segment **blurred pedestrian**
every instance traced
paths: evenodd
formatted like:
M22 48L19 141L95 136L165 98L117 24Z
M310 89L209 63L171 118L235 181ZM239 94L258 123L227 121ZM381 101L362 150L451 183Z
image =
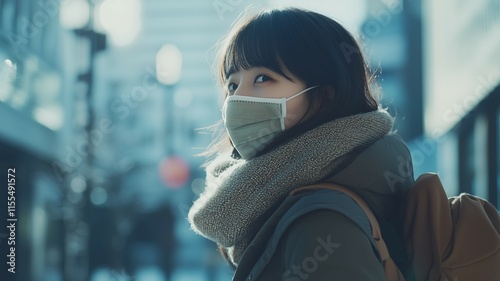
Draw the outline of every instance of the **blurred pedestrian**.
M142 270L146 270L158 268L166 280L170 280L174 269L175 257L175 239L174 235L175 217L170 207L166 204L156 209L145 213L139 216L135 225L127 240L126 253L126 268L130 275L134 276Z

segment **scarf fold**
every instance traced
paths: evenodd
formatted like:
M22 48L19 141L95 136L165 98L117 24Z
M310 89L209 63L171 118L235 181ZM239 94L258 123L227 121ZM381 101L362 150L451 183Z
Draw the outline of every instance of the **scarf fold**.
M393 119L385 109L340 118L317 127L265 154L248 160L231 158L230 154L219 155L208 165L205 190L194 203L189 212L188 216L192 229L197 233L225 247L233 264L237 265L243 253L256 234L271 214L274 207L285 199L291 190L301 186L313 184L338 171L351 161L355 155L389 133L393 125Z

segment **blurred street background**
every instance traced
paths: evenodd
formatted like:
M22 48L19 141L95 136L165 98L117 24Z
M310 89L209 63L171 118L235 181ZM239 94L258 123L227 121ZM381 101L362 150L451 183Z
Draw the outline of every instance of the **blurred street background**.
M231 280L231 269L223 262L214 244L191 232L186 218L189 207L204 188L203 158L194 156L202 152L213 136L204 128L220 120L220 101L212 67L216 43L227 32L238 15L250 6L256 9L284 6L297 6L317 11L339 20L360 40L382 89L383 103L397 119L395 127L411 148L416 176L424 172L438 172L449 195L468 192L487 199L500 208L500 0L311 0L307 1L237 0L0 0L0 280L41 281L208 281ZM15 274L8 272L10 231L7 227L9 197L15 196ZM15 174L15 193L8 194L8 173Z

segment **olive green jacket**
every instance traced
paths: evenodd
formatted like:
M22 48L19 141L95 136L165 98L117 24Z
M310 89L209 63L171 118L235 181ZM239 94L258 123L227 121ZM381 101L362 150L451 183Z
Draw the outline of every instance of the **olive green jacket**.
M370 224L360 207L346 195L333 190L320 190L303 192L285 199L260 230L243 255L236 269L233 280L261 280L265 281L278 280L312 280L316 281L357 280L385 280L383 268L371 234ZM408 190L414 183L411 157L408 148L399 136L391 134L378 141L363 151L347 167L327 180L353 189L366 201L377 217L392 258L403 271L407 258L399 232L401 208Z

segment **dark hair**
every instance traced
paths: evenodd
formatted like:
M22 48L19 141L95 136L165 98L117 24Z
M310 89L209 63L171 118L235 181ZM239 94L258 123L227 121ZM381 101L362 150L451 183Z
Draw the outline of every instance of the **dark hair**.
M268 68L291 80L285 73L290 73L304 81L307 87L318 85L322 86L307 92L310 108L307 110L317 110L313 116L286 130L277 137L257 155L266 153L281 144L309 130L327 122L343 117L377 110L380 106L378 99L373 95L371 87L374 78L370 73L360 48L353 36L343 27L333 19L311 11L295 8L286 8L264 11L236 23L232 30L225 39L224 44L219 51L218 79L222 86L231 72L254 67L263 67ZM220 130L223 136L219 137L208 149L206 155L219 153L226 144L230 143L224 131ZM333 88L334 95L333 99L326 93Z

